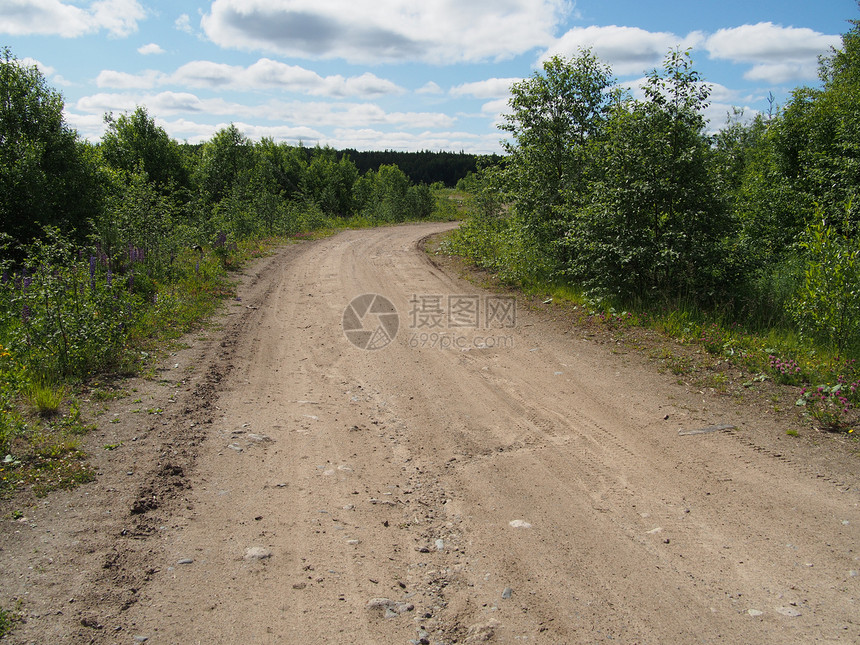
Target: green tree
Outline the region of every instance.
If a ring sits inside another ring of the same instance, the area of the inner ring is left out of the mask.
[[[369,171],[358,180],[355,189],[355,195],[358,211],[372,220],[382,222],[403,222],[411,216],[409,199],[410,181],[404,172],[397,165],[381,165],[377,171]]]
[[[672,50],[666,57],[662,71],[654,70],[647,78],[644,101],[626,101],[616,105],[606,127],[606,137],[592,141],[592,158],[600,160],[590,187],[593,200],[572,214],[565,244],[571,250],[570,273],[602,295],[615,295],[623,298],[691,296],[697,298],[714,298],[714,290],[725,276],[724,240],[730,231],[729,220],[712,168],[712,150],[702,114],[711,89],[700,80],[687,53]]]
[[[524,228],[542,246],[560,237],[556,208],[582,195],[589,164],[587,143],[600,137],[613,97],[608,91],[613,83],[610,70],[588,50],[580,50],[578,56],[568,60],[556,56],[543,63],[542,70],[511,87],[510,112],[501,128],[512,136],[504,145],[508,156],[509,181],[516,212],[522,219]]]
[[[314,152],[303,178],[302,185],[302,191],[306,199],[318,205],[326,215],[345,217],[351,215],[354,209],[353,196],[353,187],[358,178],[358,172],[355,166],[348,156],[343,156],[338,162],[336,152],[330,148],[318,148]]]
[[[213,206],[230,194],[235,184],[240,181],[247,181],[246,174],[253,162],[253,145],[239,130],[235,125],[231,125],[218,131],[211,140],[204,144],[199,165],[197,169],[197,184],[204,201]]]
[[[85,235],[87,218],[100,208],[94,160],[86,144],[78,141],[77,133],[66,125],[63,115],[64,102],[60,94],[48,87],[43,76],[35,66],[26,66],[15,59],[9,49],[0,49],[0,232],[5,232],[22,244],[40,235],[42,225],[55,225],[67,232],[76,232],[79,240]]]
[[[178,188],[190,188],[189,172],[184,163],[183,155],[177,143],[149,116],[145,107],[137,107],[133,114],[114,117],[112,113],[105,116],[107,130],[102,138],[100,146],[104,160],[110,167],[131,173],[141,168],[153,183],[166,193]]]

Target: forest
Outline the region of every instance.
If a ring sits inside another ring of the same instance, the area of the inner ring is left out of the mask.
[[[860,22],[852,20],[840,46],[819,60],[820,87],[797,87],[784,106],[775,106],[766,114],[747,115],[738,110],[716,129],[703,118],[711,88],[695,69],[688,51],[673,50],[647,78],[641,100],[616,85],[610,68],[585,49],[572,59],[552,58],[537,73],[513,86],[509,113],[502,127],[508,135],[506,154],[500,163],[485,162],[459,185],[470,192],[471,215],[449,243],[451,250],[496,273],[502,280],[528,288],[565,290],[591,311],[610,317],[657,314],[673,336],[701,341],[709,353],[743,362],[753,371],[783,383],[807,384],[798,403],[813,405],[825,427],[848,429],[844,419],[854,405],[860,375],[856,363],[860,350],[860,216]]]

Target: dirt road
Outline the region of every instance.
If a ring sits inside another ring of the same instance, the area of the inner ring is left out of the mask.
[[[743,416],[727,402],[688,391],[643,362],[588,341],[510,300],[484,292],[434,266],[416,243],[446,225],[430,224],[348,232],[288,249],[260,263],[246,278],[224,326],[174,360],[193,364],[161,424],[147,434],[131,425],[114,431],[135,434],[134,449],[110,451],[99,482],[47,502],[24,532],[39,533],[60,508],[84,508],[85,497],[112,488],[112,515],[89,508],[76,515],[70,574],[61,582],[27,572],[32,589],[82,603],[62,607],[61,617],[39,612],[13,638],[24,642],[52,631],[54,642],[241,643],[767,643],[860,642],[859,486],[756,443],[763,421]],[[25,552],[23,538],[4,542],[9,554]],[[55,531],[42,547],[60,549],[64,538]],[[355,300],[343,327],[346,306],[363,293],[385,296]],[[135,485],[121,481],[125,471],[141,473]]]

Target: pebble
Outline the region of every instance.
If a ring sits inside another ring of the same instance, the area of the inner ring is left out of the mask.
[[[775,610],[782,615],[788,617],[798,617],[802,615],[800,611],[793,607],[779,607]]]
[[[510,599],[512,596],[513,591],[511,587],[507,587],[503,590],[501,595],[502,599]]]
[[[749,609],[747,612],[749,616],[754,617],[758,617],[763,615],[763,612],[759,610],[755,609]]]
[[[380,597],[374,598],[368,601],[367,606],[368,610],[384,610],[384,618],[392,618],[414,610],[414,605],[410,603],[397,602],[387,598]]]
[[[239,453],[243,452],[243,448],[237,444],[233,443],[232,443],[228,445],[228,448],[235,451]]]
[[[134,641],[137,643],[144,643],[148,641],[148,636],[138,635],[134,637]]]
[[[182,565],[192,564],[195,561],[191,558],[182,558],[177,561],[177,564]]]
[[[444,541],[441,539],[436,539],[435,542],[435,547],[437,551],[441,551],[444,550],[445,546]]]
[[[262,560],[270,558],[272,555],[271,551],[263,547],[250,547],[245,550],[244,559],[247,560]]]
[[[518,520],[513,520],[509,522],[509,525],[514,528],[521,528],[528,529],[532,527],[532,525],[526,521],[517,519]]]
[[[360,544],[360,540],[356,539],[349,539],[351,540],[347,540],[347,544],[355,546],[356,545]]]

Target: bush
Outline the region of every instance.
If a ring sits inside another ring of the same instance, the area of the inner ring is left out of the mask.
[[[56,228],[45,228],[45,239],[34,242],[27,250],[25,267],[18,274],[10,276],[5,266],[5,280],[0,288],[1,328],[8,334],[8,350],[32,371],[26,379],[35,383],[40,378],[50,383],[65,377],[80,377],[98,370],[118,365],[138,299],[129,290],[127,277],[113,274],[105,258],[75,252],[75,248]]]
[[[840,353],[850,349],[856,349],[860,343],[860,240],[857,228],[847,217],[840,228],[819,217],[816,222],[806,227],[801,243],[806,252],[806,263],[804,281],[789,308],[803,336],[827,342]]]

